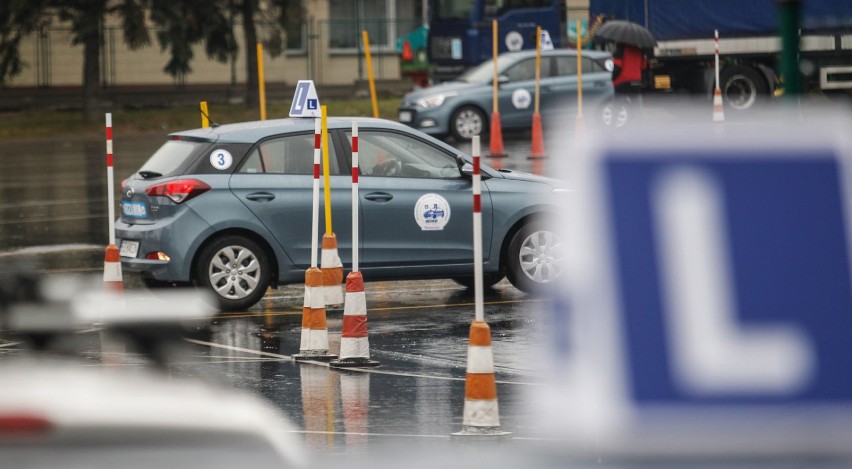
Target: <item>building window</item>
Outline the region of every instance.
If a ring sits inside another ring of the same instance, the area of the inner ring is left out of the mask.
[[[396,38],[403,34],[407,34],[422,24],[421,11],[417,6],[422,4],[422,0],[329,0],[330,11],[328,28],[329,48],[355,51],[359,49],[363,29],[368,31],[371,49],[382,51],[393,51]]]

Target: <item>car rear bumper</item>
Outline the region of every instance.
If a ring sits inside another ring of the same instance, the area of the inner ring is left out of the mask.
[[[174,223],[179,217],[171,217],[152,224],[129,224],[119,220],[116,224],[116,241],[119,246],[125,241],[136,241],[140,243],[136,258],[121,257],[122,269],[132,272],[136,272],[156,280],[174,282],[185,282],[190,281],[192,265],[199,241],[205,239],[211,227],[191,209],[181,212],[181,223]],[[165,253],[169,260],[147,259],[148,253]],[[174,227],[179,226],[179,230]]]

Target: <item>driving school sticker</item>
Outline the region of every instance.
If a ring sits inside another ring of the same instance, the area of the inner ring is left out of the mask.
[[[210,158],[210,162],[213,167],[219,170],[224,170],[229,169],[233,162],[233,157],[227,150],[221,149],[217,149],[211,153]]]
[[[528,109],[532,101],[531,94],[526,89],[520,88],[514,91],[511,97],[512,105],[517,109]]]
[[[450,220],[451,210],[448,201],[443,197],[437,194],[430,193],[422,196],[418,199],[414,209],[414,216],[417,223],[423,231],[434,231],[443,230]]]

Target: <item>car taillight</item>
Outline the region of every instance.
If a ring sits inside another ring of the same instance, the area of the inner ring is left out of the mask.
[[[164,196],[169,198],[178,205],[203,193],[211,189],[209,185],[201,181],[193,179],[180,179],[151,186],[144,190],[148,196]]]
[[[43,433],[53,429],[53,424],[43,417],[23,414],[0,414],[0,435],[30,435]]]

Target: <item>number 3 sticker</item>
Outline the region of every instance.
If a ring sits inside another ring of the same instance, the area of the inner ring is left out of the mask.
[[[228,169],[232,165],[233,159],[231,154],[227,150],[219,149],[212,152],[210,156],[210,162],[213,167],[220,170],[224,170]]]

